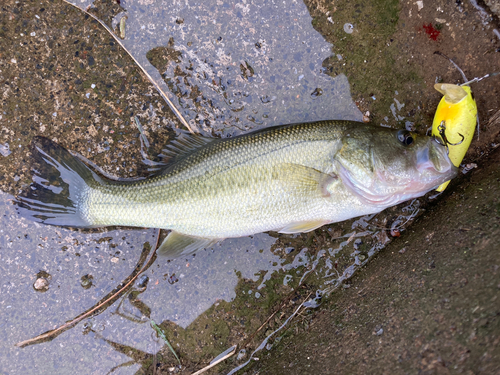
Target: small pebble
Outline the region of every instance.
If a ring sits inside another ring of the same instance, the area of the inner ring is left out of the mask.
[[[33,286],[35,290],[40,291],[45,291],[47,290],[49,286],[49,281],[48,283],[47,279],[40,277],[35,282]]]
[[[352,34],[354,29],[354,26],[350,23],[345,23],[343,27],[344,31],[349,34]]]
[[[399,229],[395,228],[391,229],[390,233],[392,237],[400,237],[401,234]]]
[[[371,112],[367,111],[363,114],[363,122],[366,123],[370,122],[370,113]]]
[[[92,285],[93,276],[88,274],[81,277],[81,286],[85,289],[89,289]]]
[[[360,239],[356,239],[353,244],[354,249],[356,250],[360,249],[359,248],[363,243],[364,242]]]

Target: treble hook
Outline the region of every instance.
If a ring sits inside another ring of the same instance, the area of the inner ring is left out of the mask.
[[[449,142],[446,136],[445,132],[446,130],[445,121],[442,121],[438,127],[439,134],[441,138],[435,137],[433,138],[437,141],[436,142],[443,146],[445,146],[447,150],[447,153],[449,153],[449,146],[454,146],[459,145],[463,142],[465,138],[462,134],[458,133],[458,135],[462,138],[460,142],[454,143]]]

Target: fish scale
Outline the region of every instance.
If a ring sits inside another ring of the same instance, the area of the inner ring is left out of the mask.
[[[287,194],[287,189],[279,183],[272,184],[272,177],[268,172],[274,168],[287,163],[307,166],[324,172],[330,166],[335,143],[339,143],[339,126],[332,129],[328,121],[323,126],[315,128],[313,133],[306,125],[276,128],[266,132],[211,143],[177,163],[169,173],[130,185],[98,186],[88,192],[89,222],[103,226],[112,221],[116,225],[128,225],[167,228],[198,236],[219,238],[223,235],[238,236],[257,232],[262,228],[278,229],[285,225],[293,210],[297,219],[309,219],[311,215],[307,213],[312,205],[317,206],[316,215],[320,210],[320,202],[304,199],[299,190]],[[242,215],[235,219],[235,211]],[[153,211],[154,215],[147,214]]]

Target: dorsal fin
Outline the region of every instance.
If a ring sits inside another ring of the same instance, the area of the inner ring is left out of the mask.
[[[204,146],[213,142],[220,141],[220,139],[216,138],[205,137],[197,134],[192,134],[186,131],[179,130],[176,138],[165,146],[160,155],[157,155],[162,158],[162,164],[166,167],[184,158],[196,150]]]

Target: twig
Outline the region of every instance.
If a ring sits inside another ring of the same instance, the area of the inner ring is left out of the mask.
[[[141,142],[143,142],[145,147],[148,149],[150,146],[149,142],[143,129],[141,124],[138,119],[137,116],[134,116],[134,120],[138,129],[140,133],[141,138]]]
[[[194,134],[194,132],[178,110],[167,96],[159,86],[142,66],[126,48],[118,37],[107,25],[94,15],[72,3],[67,0],[63,0],[63,1],[88,15],[101,24],[112,36],[115,40],[127,53],[133,60],[142,71],[157,90],[165,101],[166,101],[170,108],[182,123],[189,131],[190,133]]]
[[[277,312],[281,311],[282,307],[288,302],[295,293],[297,291],[292,291],[282,302],[279,306],[266,320],[250,337],[248,337],[240,347],[245,348],[248,344],[263,327],[266,326],[269,321],[275,316]],[[312,292],[311,291],[307,297],[306,297],[305,301],[307,301]]]
[[[468,80],[465,75],[461,68],[450,58],[443,53],[439,51],[436,51],[433,53],[441,56],[449,60],[454,66],[461,74],[464,81],[465,82],[469,81]]]
[[[278,308],[274,311],[258,329],[252,333],[252,335],[245,340],[242,344],[235,345],[231,351],[226,355],[213,361],[207,366],[190,375],[199,375],[235,354],[238,348],[245,348],[248,344],[255,336],[259,332],[265,327],[270,320],[278,313],[276,312],[282,311],[281,309],[291,298],[297,291],[292,291],[281,303]],[[306,300],[307,301],[312,294],[312,292],[310,292],[299,307],[299,310],[303,305]],[[296,313],[296,311],[292,316],[287,319],[287,323]],[[304,284],[302,282],[299,286]],[[280,329],[286,324],[285,323]],[[279,329],[275,331],[276,333]]]
[[[110,297],[105,297],[105,299],[86,312],[69,321],[57,328],[49,331],[30,339],[16,343],[15,346],[19,347],[23,347],[41,342],[42,341],[50,341],[66,330],[72,327],[84,319],[90,316],[104,306],[120,296],[136,279],[139,275],[149,268],[155,258],[156,252],[159,243],[160,233],[159,229],[156,243],[153,251],[150,255],[149,258],[142,268],[122,287],[117,292],[112,294]]]
[[[284,328],[289,321],[294,318],[294,317],[300,310],[303,306],[304,304],[312,294],[312,291],[306,298],[297,308],[290,317],[288,317],[286,321],[277,329],[267,336],[266,337],[258,347],[252,352],[249,359],[244,363],[235,368],[228,373],[228,375],[231,375],[235,373],[247,365],[252,359],[254,354],[258,351],[263,349],[267,343],[270,337]]]
[[[214,361],[213,361],[207,366],[202,369],[199,370],[194,373],[190,374],[193,375],[199,375],[211,368],[215,366],[223,361],[227,359],[236,353],[237,345],[234,345],[229,353]]]

